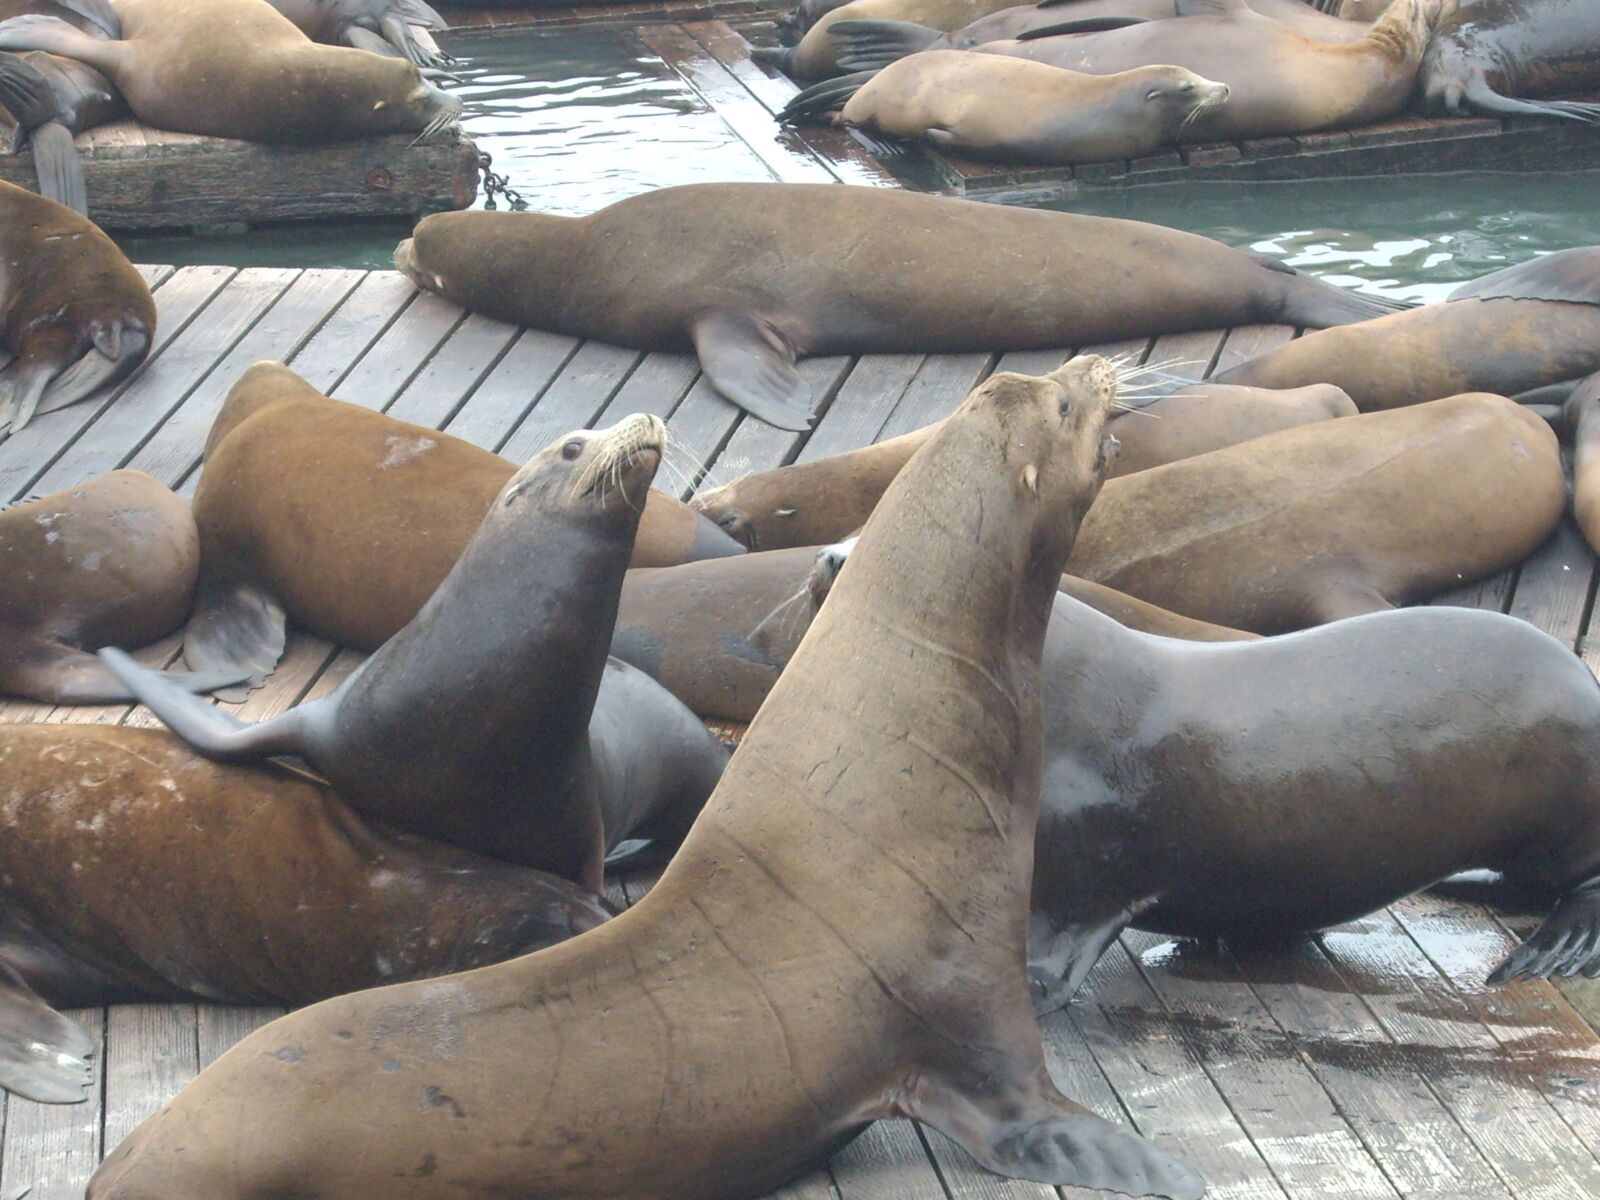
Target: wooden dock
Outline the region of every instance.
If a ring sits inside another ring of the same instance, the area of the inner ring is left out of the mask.
[[[123,119],[88,131],[76,140],[84,165],[91,217],[112,232],[171,230],[205,233],[241,231],[251,225],[336,218],[409,217],[470,206],[478,194],[480,153],[457,129],[416,145],[409,134],[319,146],[276,146],[163,131]],[[0,155],[0,179],[36,191],[38,186],[32,154]]]
[[[1108,1117],[1161,1139],[1207,1175],[1213,1197],[1262,1200],[1375,1198],[1563,1200],[1600,1195],[1600,985],[1583,982],[1484,988],[1484,974],[1535,918],[1427,893],[1281,953],[1241,953],[1132,933],[1112,948],[1072,1006],[1043,1023],[1052,1070],[1066,1092]],[[835,453],[916,428],[942,416],[992,369],[1049,370],[1069,353],[868,356],[806,360],[819,418],[809,435],[780,431],[746,416],[711,390],[689,356],[649,354],[501,325],[417,292],[393,272],[148,267],[161,319],[150,365],[112,396],[47,415],[0,446],[0,502],[60,489],[121,465],[143,469],[183,492],[193,491],[206,432],[232,383],[255,360],[283,358],[320,389],[523,459],[565,431],[642,410],[663,416],[696,458],[692,486],[713,486],[747,472]],[[75,1200],[101,1156],[220,1052],[275,1011],[185,1004],[119,1006],[74,1014],[104,1045],[92,1102],[54,1108],[5,1097],[0,1112],[0,1198]],[[1096,1193],[1004,1181],[985,1175],[940,1135],[905,1122],[883,1122],[784,1195],[805,1200],[1087,1200]],[[1591,636],[1597,559],[1568,522],[1524,565],[1442,600],[1499,609],[1532,621],[1599,666],[1600,637]],[[297,632],[279,671],[237,711],[258,720],[335,686],[358,656]],[[1284,342],[1293,329],[1256,326],[1118,345],[1155,361],[1183,360],[1201,377]],[[0,720],[151,723],[148,712],[123,708],[57,710],[0,702]],[[649,879],[615,880],[618,900],[637,900]]]

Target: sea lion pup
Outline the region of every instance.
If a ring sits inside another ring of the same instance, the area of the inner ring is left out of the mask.
[[[139,471],[119,470],[50,496],[0,510],[0,692],[50,704],[98,704],[130,700],[132,694],[90,652],[108,644],[138,648],[181,628],[190,610],[199,563],[198,538],[188,505],[157,481]],[[201,691],[239,681],[237,672],[167,676],[178,686]]]
[[[1292,387],[1314,382],[1332,383],[1344,389],[1363,411],[1414,404],[1466,391],[1488,391],[1511,396],[1556,383],[1581,378],[1600,369],[1600,247],[1582,247],[1538,257],[1460,286],[1444,301],[1341,330],[1310,334],[1217,375],[1218,381],[1262,387]]]
[[[1140,157],[1177,140],[1182,129],[1228,99],[1228,88],[1176,67],[1153,66],[1101,78],[1030,62],[950,50],[915,54],[875,74],[863,73],[819,84],[795,96],[779,114],[780,122],[794,122],[833,113],[837,124],[862,127],[891,136],[925,141],[945,151],[1000,161],[1071,164]]]
[[[113,242],[86,218],[59,203],[0,181],[0,299],[0,346],[16,356],[0,373],[0,441],[27,425],[36,411],[47,412],[76,402],[131,375],[147,356],[156,323],[156,309],[147,284]]]
[[[140,121],[160,129],[270,143],[313,143],[408,132],[428,137],[458,119],[462,104],[421,77],[411,61],[313,42],[264,0],[119,0],[117,8],[124,29],[122,39],[96,39],[52,17],[27,16],[0,23],[0,50],[41,50],[81,60],[110,77]]]
[[[830,551],[799,546],[665,568],[630,570],[623,586],[611,653],[649,675],[702,718],[750,722],[810,625],[809,581],[816,556]],[[1209,640],[1244,640],[1256,635],[1192,620],[1102,586],[1064,575],[1058,587],[1132,627],[1169,636]]]
[[[1586,0],[1475,0],[1446,19],[1431,40],[1420,73],[1426,104],[1435,110],[1484,112],[1499,115],[1537,115],[1600,122],[1600,104],[1526,98],[1592,90],[1600,84],[1600,7]]]
[[[754,550],[832,544],[861,527],[896,473],[936,429],[935,425],[836,456],[749,475],[694,497],[692,505],[737,540]],[[1325,384],[1281,391],[1192,382],[1170,390],[1181,381],[1146,376],[1139,386],[1147,393],[1168,392],[1132,411],[1116,415],[1109,426],[1121,447],[1107,474],[1113,478],[1223,448],[1287,428],[1353,414],[1356,408],[1342,390]]]
[[[658,418],[637,414],[604,431],[576,431],[532,459],[506,483],[454,568],[416,616],[332,693],[258,725],[241,727],[210,705],[189,706],[113,651],[102,654],[109,666],[196,750],[218,761],[247,761],[271,755],[300,755],[360,811],[410,830],[497,858],[552,871],[598,890],[604,837],[588,730],[643,497],[659,463],[665,430]]]
[[[185,643],[185,658],[194,669],[244,668],[259,680],[272,670],[284,648],[284,610],[300,625],[339,644],[374,651],[413,619],[455,564],[517,466],[496,454],[441,432],[324,396],[285,366],[270,362],[253,365],[235,384],[210,430],[194,508],[203,550],[200,593]],[[703,517],[664,492],[648,490],[629,562],[637,566],[660,566],[744,551]]]
[[[1488,975],[1490,983],[1600,971],[1600,687],[1572,651],[1526,622],[1496,613],[1441,607],[1380,613],[1251,643],[1200,644],[1137,633],[1063,594],[1054,602],[1043,653],[1044,769],[1032,888],[1030,972],[1041,1012],[1065,1004],[1109,943],[1127,926],[1183,937],[1280,940],[1357,918],[1464,869],[1488,867],[1561,898],[1539,930]],[[824,598],[849,547],[835,547],[818,559],[812,594]],[[1484,764],[1530,763],[1536,769],[1484,770]]]
[[[273,7],[315,42],[341,44],[378,53],[403,57],[420,67],[440,67],[448,62],[426,31],[448,29],[447,21],[424,0],[267,0]]]
[[[610,912],[598,897],[562,879],[364,824],[333,791],[285,771],[209,764],[165,732],[127,727],[32,724],[0,726],[0,809],[9,835],[0,841],[0,1086],[44,1103],[83,1101],[95,1042],[50,1007],[175,1000],[300,1005],[360,988],[459,971],[526,953],[600,925]]]
[[[1103,342],[1161,332],[1269,321],[1326,326],[1393,310],[1394,303],[1346,292],[1198,236],[1143,223],[979,203],[911,192],[836,185],[714,183],[661,188],[628,198],[581,219],[534,213],[449,213],[426,217],[396,251],[395,264],[419,286],[479,312],[512,322],[649,350],[694,350],[716,390],[762,419],[787,429],[809,424],[810,389],[793,364],[800,355],[1024,349]],[[650,246],[650,271],[640,272],[640,246]]]
[[[1102,427],[1117,383],[1108,363],[1093,357],[1039,379],[1000,374],[979,387],[890,489],[804,642],[732,759],[724,779],[655,889],[620,917],[559,947],[465,975],[344,996],[274,1022],[239,1043],[119,1146],[89,1184],[90,1200],[226,1200],[272,1194],[432,1197],[756,1197],[810,1168],[872,1119],[914,1116],[953,1138],[989,1169],[1015,1177],[1185,1198],[1202,1194],[1201,1180],[1165,1153],[1064,1099],[1049,1080],[1022,968],[1040,753],[1039,658],[1050,601],[1077,522],[1099,483]],[[859,921],[865,903],[885,919]]]

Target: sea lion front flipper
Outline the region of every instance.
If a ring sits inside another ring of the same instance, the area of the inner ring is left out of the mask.
[[[261,686],[279,663],[286,645],[286,613],[280,602],[263,588],[247,580],[223,583],[203,574],[196,592],[194,609],[184,634],[184,660],[193,671],[238,670],[252,688]],[[244,693],[221,696],[230,701],[243,700]]]
[[[97,657],[83,650],[48,641],[26,642],[9,664],[0,669],[0,692],[40,702],[67,706],[132,702],[137,698]],[[206,692],[239,682],[242,677],[238,672],[215,671],[200,673],[155,673],[185,691]]]
[[[1080,919],[1059,927],[1044,913],[1036,911],[1030,915],[1028,957],[1030,989],[1036,1014],[1043,1015],[1063,1007],[1072,997],[1109,946],[1139,915],[1155,905],[1159,897],[1149,896],[1094,919]]]
[[[1017,41],[1029,41],[1058,36],[1077,35],[1114,30],[1149,22],[1147,17],[1113,17],[1085,18],[1022,31],[1017,36]]]
[[[1036,1080],[1019,1096],[992,1076],[971,1087],[951,1087],[928,1076],[920,1076],[898,1106],[907,1115],[922,1121],[952,1139],[985,1168],[1003,1176],[1053,1185],[1105,1189],[1135,1196],[1160,1196],[1175,1200],[1197,1200],[1205,1193],[1205,1182],[1196,1172],[1149,1140],[1105,1120],[1061,1095],[1047,1077]]]
[[[1524,299],[1600,305],[1600,247],[1579,247],[1527,260],[1461,285],[1446,297],[1446,303],[1468,299]]]
[[[46,1004],[4,960],[0,960],[0,1088],[42,1104],[73,1104],[85,1101],[95,1078],[90,1060],[98,1046],[84,1029]]]
[[[807,430],[813,421],[809,411],[812,393],[795,366],[794,348],[769,323],[742,313],[714,309],[694,319],[691,333],[702,368],[717,392],[760,419],[781,429]]]
[[[939,30],[915,23],[902,21],[856,19],[836,21],[826,30],[833,43],[836,62],[840,69],[848,72],[881,70],[893,62],[929,47],[944,35]]]
[[[1490,985],[1499,985],[1519,978],[1536,979],[1582,975],[1589,978],[1600,976],[1600,877],[1585,882],[1563,895],[1549,915],[1526,941],[1512,952],[1486,979]]]

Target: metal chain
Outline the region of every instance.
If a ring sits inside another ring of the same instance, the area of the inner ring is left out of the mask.
[[[528,204],[518,191],[510,186],[509,178],[505,175],[495,173],[492,169],[492,156],[485,152],[480,152],[479,167],[482,175],[485,194],[485,208],[492,211],[497,209],[496,196],[503,196],[512,211],[526,211]]]

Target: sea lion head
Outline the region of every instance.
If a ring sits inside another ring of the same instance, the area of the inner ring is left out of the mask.
[[[624,517],[636,524],[662,456],[666,437],[665,425],[657,416],[635,413],[608,429],[572,431],[529,460],[504,486],[495,504],[495,512],[513,511],[532,500],[611,518]]]
[[[1161,65],[1140,69],[1136,79],[1142,104],[1163,115],[1163,127],[1176,131],[1201,119],[1224,104],[1232,93],[1227,84],[1208,79],[1182,67]]]

